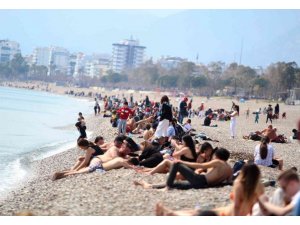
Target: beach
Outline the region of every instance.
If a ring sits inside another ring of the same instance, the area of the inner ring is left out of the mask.
[[[138,173],[130,169],[121,169],[113,170],[102,173],[97,172],[72,176],[56,181],[51,181],[51,175],[55,172],[70,168],[78,157],[84,152],[75,147],[58,154],[34,162],[31,169],[31,177],[18,188],[5,196],[1,197],[0,204],[0,215],[14,215],[20,212],[28,211],[36,215],[93,215],[97,216],[112,215],[118,216],[123,215],[135,216],[146,215],[155,215],[155,206],[157,202],[163,202],[174,209],[193,208],[198,204],[203,210],[226,205],[230,202],[229,195],[233,186],[228,186],[198,190],[194,189],[184,191],[180,190],[172,190],[164,192],[156,190],[146,190],[133,184],[133,180],[145,180],[151,182],[163,182],[166,178],[166,174],[147,175]],[[263,130],[266,126],[266,115],[260,115],[259,123],[255,124],[252,112],[271,104],[275,107],[276,102],[250,100],[240,104],[235,99],[214,97],[208,100],[203,97],[193,97],[193,108],[199,107],[203,100],[206,108],[224,108],[230,111],[232,100],[240,105],[240,115],[237,119],[237,138],[230,140],[229,122],[223,121],[213,121],[218,127],[202,127],[203,119],[192,118],[192,126],[199,132],[203,132],[211,138],[220,142],[211,142],[214,147],[221,146],[231,151],[231,160],[253,159],[254,148],[259,142],[245,140],[241,137],[248,134],[252,131]],[[284,144],[272,143],[275,149],[276,155],[284,160],[284,170],[294,166],[300,169],[300,144],[296,141]],[[101,135],[108,141],[112,141],[116,135],[117,129],[112,128],[108,118],[91,115],[86,118],[88,131],[93,133],[90,137],[92,141],[96,136]],[[295,128],[300,116],[300,106],[290,106],[280,102],[280,112],[287,112],[287,119],[280,119],[273,122],[273,126],[277,128],[279,134],[284,134],[288,137],[292,135],[291,131]],[[280,170],[264,167],[260,167],[264,179],[276,180]],[[148,94],[151,100],[159,100],[163,93],[144,93],[134,92],[134,98],[138,100]],[[73,88],[48,86],[48,91],[61,94]],[[119,90],[113,91],[104,91],[94,90],[104,95],[118,94],[122,96],[123,91]],[[265,190],[269,197],[276,187],[269,187]],[[248,107],[251,111],[250,116],[247,120],[245,112]],[[171,97],[171,103],[177,107],[176,97]],[[133,135],[134,139],[139,142],[138,135]],[[45,91],[45,87],[41,85],[41,91]],[[127,90],[125,96],[131,95]],[[86,92],[92,89],[83,90]],[[74,127],[74,132],[78,131]]]

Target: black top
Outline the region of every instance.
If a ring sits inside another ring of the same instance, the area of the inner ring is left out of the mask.
[[[211,118],[207,116],[206,118],[205,116],[204,122],[204,126],[210,126],[211,122]]]
[[[98,155],[102,155],[105,153],[103,151],[99,146],[95,145],[93,146],[89,146],[96,151],[95,152],[95,153],[92,154],[92,157],[94,157]]]
[[[160,114],[160,121],[164,120],[165,119],[170,120],[168,121],[172,121],[173,116],[172,115],[172,110],[171,106],[167,103],[164,102],[161,107]]]
[[[187,157],[183,155],[179,158],[183,161],[192,162],[196,162],[197,159],[196,158],[190,159],[192,158],[187,158]]]
[[[179,109],[180,107],[179,112],[182,113],[186,113],[187,111],[187,103],[185,101],[181,101],[180,104]]]

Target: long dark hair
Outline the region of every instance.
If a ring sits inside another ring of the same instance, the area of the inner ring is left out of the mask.
[[[85,139],[79,139],[77,143],[79,145],[77,146],[88,148],[89,147],[96,146],[94,143],[89,141]]]
[[[235,108],[239,116],[239,105],[235,105]]]
[[[238,176],[241,176],[240,180],[243,186],[244,191],[244,195],[246,198],[246,200],[248,200],[252,197],[256,190],[260,177],[260,171],[257,165],[253,164],[247,164],[242,167],[241,174]]]
[[[195,160],[197,158],[197,154],[195,148],[195,144],[191,136],[190,135],[186,135],[182,137],[182,139],[185,143],[185,144],[190,150]]]
[[[268,152],[268,144],[270,140],[269,137],[264,137],[261,142],[260,147],[260,155],[261,159],[266,159]]]
[[[163,104],[165,102],[169,103],[169,99],[168,96],[164,95],[165,96],[162,96],[160,103]]]

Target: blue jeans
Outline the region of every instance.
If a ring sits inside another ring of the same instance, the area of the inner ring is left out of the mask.
[[[185,115],[181,113],[179,113],[178,121],[181,125],[183,122],[183,118],[184,120]]]
[[[126,135],[126,121],[128,120],[119,119],[118,126],[118,134],[122,134],[121,133],[125,135]]]

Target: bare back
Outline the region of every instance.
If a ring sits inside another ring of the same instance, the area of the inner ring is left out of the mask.
[[[107,162],[117,157],[118,157],[118,148],[115,146],[110,147],[103,155],[97,156],[97,158],[99,158],[102,162],[103,163]]]
[[[214,185],[219,184],[227,180],[230,180],[232,176],[232,169],[228,163],[218,159],[214,159],[215,163],[216,161],[216,166],[212,167],[214,168],[209,168],[206,174],[205,174],[207,181],[209,185]]]

